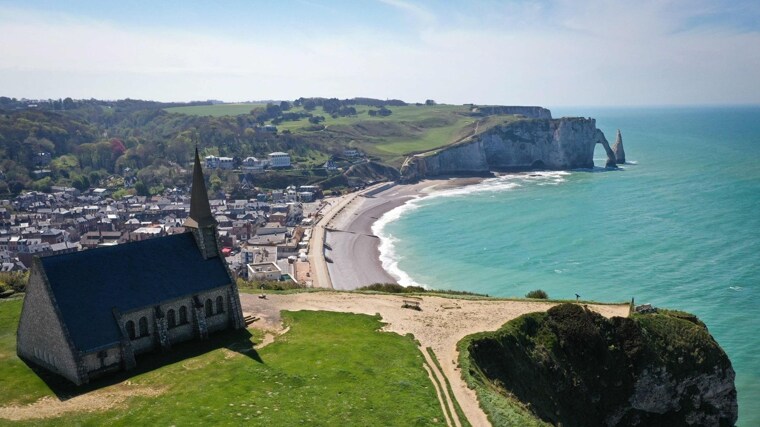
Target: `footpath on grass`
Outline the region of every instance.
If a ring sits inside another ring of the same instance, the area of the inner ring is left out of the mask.
[[[254,295],[240,294],[244,312],[252,313],[260,319],[252,325],[263,330],[275,331],[282,330],[281,311],[315,310],[345,312],[374,315],[379,313],[385,325],[383,329],[403,335],[412,334],[419,343],[420,351],[426,354],[428,346],[432,353],[425,356],[433,375],[439,370],[443,376],[436,376],[444,413],[452,418],[455,425],[463,425],[465,421],[475,426],[484,426],[490,424],[486,415],[480,407],[475,392],[468,388],[462,377],[458,363],[457,343],[466,336],[479,332],[496,330],[508,321],[527,313],[547,310],[558,303],[528,300],[472,299],[435,296],[421,296],[420,311],[402,307],[408,296],[400,295],[325,291],[282,294],[268,294],[266,299],[259,299]],[[591,309],[607,317],[628,315],[629,304],[585,304]],[[457,424],[457,404],[466,419]],[[452,392],[448,392],[449,384]]]

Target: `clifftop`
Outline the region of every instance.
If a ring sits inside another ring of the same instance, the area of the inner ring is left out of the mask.
[[[682,313],[664,311],[656,314],[634,315],[629,318],[615,317],[609,320],[576,304],[562,304],[546,312],[525,315],[506,324],[499,331],[472,336],[464,346],[462,355],[473,379],[489,385],[486,389],[499,390],[503,397],[511,394],[527,405],[537,417],[550,423],[566,426],[601,425],[635,426],[640,425],[735,425],[738,410],[734,380],[735,374],[728,357],[696,317]]]
[[[402,179],[409,181],[439,175],[464,174],[483,174],[493,171],[521,171],[535,169],[544,169],[557,170],[583,168],[594,168],[593,153],[597,143],[603,145],[608,156],[607,167],[616,167],[616,158],[603,133],[597,129],[595,119],[574,117],[557,119],[519,119],[497,124],[470,136],[452,145],[410,157],[401,168]]]

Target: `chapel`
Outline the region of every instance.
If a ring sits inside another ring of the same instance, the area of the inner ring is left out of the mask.
[[[218,240],[217,222],[212,215],[197,148],[195,155],[189,216],[183,224],[187,232],[147,240],[34,259],[17,332],[17,353],[22,359],[60,375],[78,385],[110,372],[132,369],[136,366],[136,355],[153,351],[170,351],[173,344],[185,341],[206,339],[212,332],[245,327],[237,286],[220,251]]]

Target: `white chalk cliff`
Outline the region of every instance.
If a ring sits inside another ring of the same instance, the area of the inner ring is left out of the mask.
[[[560,119],[526,119],[498,126],[459,143],[423,154],[415,155],[407,161],[401,171],[403,180],[410,181],[432,176],[446,175],[484,174],[490,171],[515,171],[536,169],[561,170],[594,167],[593,155],[596,144],[602,144],[607,154],[607,167],[615,167],[616,158],[603,133],[596,127],[594,118],[562,118]]]

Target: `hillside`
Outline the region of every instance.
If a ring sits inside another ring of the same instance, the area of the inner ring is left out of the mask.
[[[377,107],[352,103],[353,110],[344,115],[335,114],[330,108],[318,105],[308,109],[302,104],[288,107],[286,116],[292,115],[294,119],[278,120],[281,115],[260,123],[277,125],[279,132],[287,132],[307,138],[320,140],[328,152],[332,148],[357,148],[384,162],[399,166],[405,154],[429,150],[450,144],[473,132],[477,118],[471,114],[471,106],[437,105],[396,105],[383,107],[388,115],[371,115],[369,111],[380,111]],[[266,111],[266,104],[216,104],[212,105],[166,108],[166,112],[197,116],[249,116],[253,114],[259,117]]]
[[[185,105],[133,100],[109,101],[67,99],[36,104],[33,108],[20,101],[3,98],[0,113],[0,195],[13,195],[25,190],[50,191],[52,186],[72,186],[83,190],[90,187],[107,186],[119,197],[125,194],[155,195],[167,188],[187,186],[192,149],[197,145],[203,154],[234,157],[238,166],[248,156],[265,157],[269,152],[284,151],[291,155],[293,169],[286,171],[275,171],[254,179],[254,185],[269,188],[274,185],[305,184],[343,185],[353,177],[340,176],[354,164],[370,160],[379,164],[371,174],[354,173],[353,178],[394,179],[407,156],[462,142],[499,125],[520,120],[525,117],[550,117],[549,111],[538,107],[480,107],[472,105],[439,105],[429,101],[424,104],[408,104],[399,100],[303,98],[291,101],[233,104],[194,103]],[[241,176],[239,171],[212,171],[208,175],[211,192],[241,193]],[[345,149],[358,149],[362,157],[346,158]],[[327,170],[323,166],[330,158],[336,162],[337,170]],[[49,158],[40,158],[37,153],[49,153]]]
[[[509,322],[496,332],[479,334],[469,337],[460,344],[461,362],[494,424],[507,425],[531,412],[542,421],[565,426],[603,425],[633,426],[638,425],[734,425],[737,418],[737,404],[733,370],[729,359],[701,322],[694,315],[666,311],[607,319],[576,304],[563,304],[542,313],[528,314]]]

